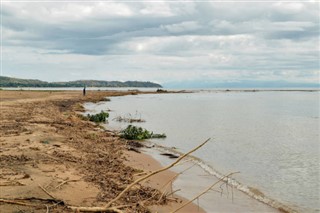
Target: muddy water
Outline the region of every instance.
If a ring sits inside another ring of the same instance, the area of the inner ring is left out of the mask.
[[[163,140],[153,140],[157,143],[169,147],[176,147],[178,151],[186,152],[208,138],[212,138],[211,142],[204,148],[198,151],[194,155],[202,160],[204,167],[208,166],[208,171],[212,173],[224,174],[229,172],[241,171],[235,178],[246,191],[253,187],[264,193],[266,198],[277,201],[285,205],[302,212],[319,212],[319,103],[319,92],[281,92],[277,91],[257,92],[222,92],[209,91],[190,94],[143,95],[112,98],[111,102],[88,106],[96,111],[103,109],[111,109],[109,122],[109,126],[118,129],[124,128],[127,124],[112,121],[117,115],[145,119],[147,122],[136,124],[158,133],[166,133],[167,138]]]

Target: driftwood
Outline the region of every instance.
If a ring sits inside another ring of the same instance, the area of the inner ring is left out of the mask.
[[[82,212],[80,211],[87,212],[99,212],[116,213],[121,213],[124,212],[118,209],[113,207],[109,208],[103,207],[79,207],[71,206],[67,206],[67,208],[77,212]]]
[[[79,207],[71,206],[67,206],[68,209],[78,212],[84,211],[85,212],[98,212],[115,213],[122,213],[124,212],[119,209],[123,208],[132,206],[130,205],[118,205],[120,206],[109,207],[111,208],[99,207]]]
[[[52,195],[44,188],[39,184],[38,185],[47,195],[56,200],[58,200]]]
[[[55,203],[59,203],[64,204],[64,202],[62,200],[50,198],[46,198],[32,197],[22,197],[20,198],[10,198],[4,199],[6,198],[0,198],[0,200],[5,200],[20,201],[31,201],[35,200],[45,202]]]
[[[63,185],[69,182],[76,182],[81,180],[67,180],[65,181],[64,181],[55,187],[56,189],[61,187]]]
[[[5,203],[16,205],[19,205],[33,207],[39,207],[39,205],[32,204],[25,202],[21,202],[23,201],[27,201],[36,200],[48,202],[53,202],[57,204],[65,205],[65,203],[61,200],[53,199],[51,198],[49,199],[32,197],[27,197],[25,198],[20,198],[8,199],[4,199],[0,198],[0,202]],[[69,209],[75,211],[94,212],[98,212],[117,213],[121,213],[123,212],[117,208],[119,208],[128,207],[124,205],[125,206],[114,207],[110,208],[98,207],[83,207],[65,206]],[[49,206],[47,205],[42,206],[45,207],[46,207],[46,212],[49,212]]]
[[[149,178],[154,175],[169,169],[176,165],[177,164],[184,158],[190,154],[197,150],[206,144],[210,139],[210,138],[198,146],[187,153],[181,156],[174,162],[168,166],[150,173],[150,174],[147,175],[138,179],[132,183],[125,189],[115,198],[109,202],[107,203],[106,207],[108,207],[110,206],[118,200],[131,188],[135,185]]]
[[[26,206],[30,207],[39,208],[40,206],[44,208],[45,206],[46,210],[46,213],[49,213],[50,211],[49,206],[45,204],[32,204],[24,201],[31,201],[36,200],[48,203],[56,203],[52,206],[59,205],[65,205],[64,201],[60,200],[58,200],[50,198],[49,199],[33,197],[26,197],[22,198],[4,199],[0,198],[0,202],[9,204]]]
[[[11,204],[20,205],[26,206],[35,207],[35,205],[27,203],[14,200],[0,199],[0,202],[5,203]]]
[[[0,183],[0,186],[24,186],[26,185],[18,181],[8,181]]]
[[[203,146],[210,140],[210,138],[195,148],[183,155],[179,157],[176,161],[169,165],[165,167],[158,170],[152,172],[138,179],[125,188],[120,194],[109,202],[108,202],[106,206],[102,207],[79,207],[66,205],[63,201],[56,198],[51,194],[43,187],[40,185],[38,185],[47,195],[51,197],[50,199],[30,198],[31,199],[35,199],[48,201],[52,201],[66,206],[67,208],[76,212],[97,212],[118,213],[122,213],[123,211],[119,209],[123,208],[128,207],[128,205],[122,206],[118,206],[111,207],[111,205],[115,203],[117,201],[129,190],[137,184],[159,173],[167,170],[179,164],[179,162],[187,156],[189,155]],[[36,206],[34,205],[18,201],[14,200],[10,200],[0,199],[0,202],[10,203],[15,204],[29,206]],[[211,186],[208,190],[197,197],[196,199],[211,189],[216,183],[215,184]],[[47,205],[47,212],[49,212],[49,209]],[[183,206],[178,209],[185,207]],[[176,178],[175,176],[173,180]],[[220,181],[223,179],[219,180]],[[64,181],[63,184],[65,183]],[[186,205],[189,203],[185,204]]]
[[[122,211],[115,207],[111,207],[111,205],[120,199],[126,192],[137,184],[151,177],[152,176],[169,169],[176,165],[183,159],[206,144],[210,139],[210,138],[195,148],[181,156],[174,162],[166,167],[163,168],[152,172],[138,179],[125,188],[117,197],[108,202],[106,206],[102,207],[81,207],[67,206],[69,209],[80,212],[80,211],[93,212],[112,212],[121,213]]]

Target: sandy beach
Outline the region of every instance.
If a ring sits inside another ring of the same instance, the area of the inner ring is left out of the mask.
[[[113,199],[131,183],[142,175],[141,173],[157,170],[162,167],[158,162],[147,155],[128,150],[127,141],[119,138],[112,132],[106,131],[95,123],[83,120],[78,113],[83,111],[82,103],[102,101],[107,96],[134,95],[138,92],[128,91],[124,92],[106,91],[91,91],[84,97],[80,91],[1,91],[1,137],[0,162],[1,166],[0,187],[0,212],[80,212],[79,207],[105,207],[108,202]],[[187,201],[175,195],[166,196],[167,192],[162,191],[162,186],[170,181],[176,174],[170,171],[165,171],[141,184],[135,185],[122,197],[110,205],[109,212],[166,212],[173,211]],[[204,212],[201,208],[192,203],[178,212]]]

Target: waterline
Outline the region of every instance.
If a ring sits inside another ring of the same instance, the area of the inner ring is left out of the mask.
[[[168,137],[164,140],[154,140],[159,144],[170,147],[174,146],[181,152],[185,152],[195,146],[194,141],[200,141],[205,137],[213,137],[216,141],[194,155],[201,159],[205,159],[205,164],[222,174],[234,171],[241,171],[240,175],[235,176],[238,182],[264,193],[266,197],[270,197],[286,205],[303,212],[317,212],[319,207],[318,181],[319,177],[319,159],[318,155],[319,145],[319,92],[238,92],[218,92],[214,91],[190,94],[143,95],[112,98],[112,101],[97,108],[99,110],[108,108],[112,110],[110,114],[109,125],[121,129],[128,124],[111,121],[113,117],[129,113],[134,114],[138,112],[147,122],[138,125],[158,133],[166,133]]]

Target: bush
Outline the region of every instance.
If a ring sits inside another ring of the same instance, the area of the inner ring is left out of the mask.
[[[105,119],[109,117],[109,113],[102,111],[100,113],[93,115],[88,114],[87,116],[90,121],[97,122],[97,123],[101,122],[105,122],[107,120]]]
[[[130,140],[141,140],[153,138],[164,138],[167,136],[164,134],[153,134],[153,132],[149,132],[149,131],[140,127],[135,126],[131,125],[128,125],[127,128],[121,131],[120,134],[121,137]]]

